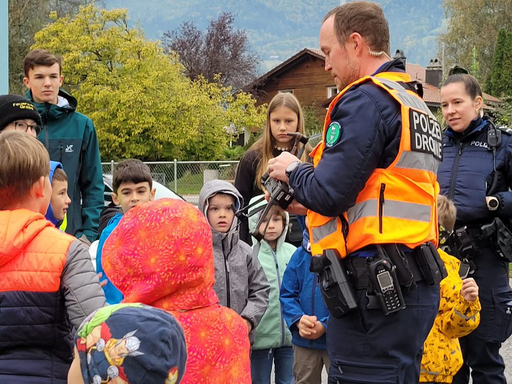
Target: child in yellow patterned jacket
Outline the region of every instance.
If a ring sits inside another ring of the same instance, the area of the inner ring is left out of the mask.
[[[462,365],[463,359],[458,338],[465,336],[478,327],[480,320],[480,314],[481,306],[478,297],[478,286],[473,278],[462,279],[459,275],[460,261],[456,258],[439,249],[439,253],[449,275],[440,282],[440,302],[439,311],[432,328],[424,344],[424,349],[421,364],[420,383],[452,383],[454,376]],[[453,231],[456,215],[456,210],[452,201],[439,194],[438,199],[438,224],[448,231]]]

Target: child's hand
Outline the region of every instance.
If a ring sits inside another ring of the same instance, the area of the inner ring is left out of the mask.
[[[467,278],[463,280],[463,284],[462,286],[461,293],[463,297],[466,301],[473,302],[478,298],[479,287],[473,278]]]
[[[315,323],[317,322],[317,318],[318,317],[314,316],[303,315],[299,321],[298,320],[297,326],[299,330],[299,335],[304,338],[309,339],[313,339],[311,336],[315,334],[317,331],[315,328]]]
[[[97,276],[100,281],[100,287],[102,288],[106,286],[108,281],[106,280],[101,281],[101,279],[103,275],[102,271],[101,273],[100,271],[97,275]]]
[[[317,320],[313,329],[315,332],[310,337],[310,339],[317,339],[321,337],[326,331],[326,330],[322,323],[321,322]]]

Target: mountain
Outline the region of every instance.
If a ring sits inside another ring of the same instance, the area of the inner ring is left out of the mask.
[[[322,19],[329,10],[346,1],[288,0],[157,0],[148,1],[130,0],[103,0],[107,9],[126,8],[132,25],[140,25],[149,39],[161,39],[164,32],[177,29],[182,22],[193,21],[198,28],[204,30],[211,19],[216,19],[221,12],[226,11],[231,12],[235,17],[235,26],[246,31],[252,48],[262,60],[260,71],[264,73],[295,54],[304,48],[318,48],[318,35]],[[392,55],[397,49],[403,50],[409,62],[426,66],[430,60],[438,55],[437,37],[445,28],[444,12],[441,5],[443,0],[377,0],[384,10],[390,26]]]

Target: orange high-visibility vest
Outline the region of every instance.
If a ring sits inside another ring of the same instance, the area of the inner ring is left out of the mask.
[[[391,243],[404,244],[412,249],[429,240],[437,244],[438,233],[436,201],[439,188],[436,180],[437,169],[442,158],[442,133],[440,125],[421,98],[413,92],[404,88],[396,81],[410,81],[409,75],[402,73],[385,72],[372,76],[366,76],[352,83],[339,93],[329,106],[324,125],[323,141],[318,144],[311,154],[315,168],[321,160],[325,146],[324,142],[331,122],[330,115],[337,102],[351,86],[370,81],[388,92],[401,106],[402,129],[399,151],[393,163],[386,168],[376,168],[358,195],[354,205],[340,217],[326,217],[309,210],[307,214],[312,256],[321,255],[325,249],[336,249],[342,258],[368,245]]]

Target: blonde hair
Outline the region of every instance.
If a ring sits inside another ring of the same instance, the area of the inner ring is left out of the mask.
[[[267,111],[267,115],[265,128],[261,137],[249,148],[261,154],[257,167],[255,185],[259,188],[263,190],[260,179],[266,171],[268,162],[272,158],[274,157],[273,152],[275,144],[275,140],[271,132],[271,123],[270,114],[280,107],[286,107],[296,113],[298,118],[297,131],[305,136],[305,128],[304,115],[299,101],[293,94],[288,92],[286,93],[279,93],[273,97],[268,106]],[[303,161],[307,161],[308,155],[306,150],[300,159]]]
[[[35,138],[23,132],[15,131],[8,131],[0,133],[0,209],[8,209],[18,202],[22,201],[27,196],[35,182],[39,180],[41,176],[48,176],[50,169],[50,161],[48,153],[44,146]]]
[[[449,232],[451,232],[454,230],[456,219],[456,208],[452,200],[448,199],[445,195],[437,195],[438,215],[438,224],[443,227]]]

